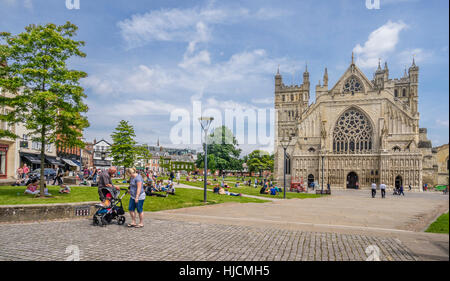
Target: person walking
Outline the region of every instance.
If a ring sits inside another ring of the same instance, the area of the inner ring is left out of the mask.
[[[372,198],[375,198],[376,196],[376,191],[377,187],[376,183],[372,183],[371,188],[372,194]]]
[[[176,175],[177,183],[178,184],[180,184],[180,173],[178,170]]]
[[[400,185],[399,195],[401,195],[405,196],[404,191],[403,185]]]
[[[52,185],[55,185],[56,182],[58,182],[58,185],[61,186],[63,182],[62,180],[63,172],[61,167],[57,167],[56,171],[56,175],[55,177]]]
[[[386,190],[386,186],[383,182],[381,185],[380,183],[380,189],[382,198],[385,198]]]
[[[96,167],[94,167],[93,172],[92,179],[94,184],[98,183],[97,182],[98,171]]]
[[[138,174],[134,168],[128,168],[126,171],[126,176],[130,178],[130,188],[129,186],[130,193],[129,212],[132,220],[128,227],[140,228],[144,226],[143,221],[144,216],[143,207],[146,196],[145,191],[143,187],[143,181],[142,176]],[[137,211],[139,218],[139,224],[136,224],[136,215],[135,211]]]

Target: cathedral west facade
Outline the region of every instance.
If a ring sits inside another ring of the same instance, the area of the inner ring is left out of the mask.
[[[324,73],[323,82],[316,86],[316,101],[310,105],[310,83],[307,68],[303,74],[303,84],[286,86],[279,72],[275,75],[275,107],[276,111],[275,130],[275,179],[282,186],[285,175],[287,188],[292,181],[307,184],[314,182],[325,185],[330,184],[332,188],[369,188],[373,182],[386,184],[390,188],[401,185],[406,188],[410,185],[415,190],[421,190],[423,183],[434,184],[434,176],[437,172],[436,158],[431,143],[427,138],[425,129],[419,127],[418,96],[419,68],[414,62],[400,79],[390,79],[387,62],[383,67],[379,64],[372,81],[368,79],[356,65],[352,54],[351,64],[334,86],[329,87],[327,68]],[[284,147],[288,157],[284,164]]]

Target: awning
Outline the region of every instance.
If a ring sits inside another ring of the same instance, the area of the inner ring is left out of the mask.
[[[63,158],[61,159],[67,164],[71,166],[77,167],[78,165],[73,162],[72,160]]]
[[[52,165],[62,166],[63,164],[54,157],[52,157],[46,156],[45,158],[47,162],[51,164]]]
[[[32,155],[28,154],[23,154],[22,157],[23,157],[33,164],[40,164],[41,162],[42,161],[38,158]]]
[[[75,160],[71,160],[72,162],[76,164],[76,165],[81,167],[81,165],[79,161]]]

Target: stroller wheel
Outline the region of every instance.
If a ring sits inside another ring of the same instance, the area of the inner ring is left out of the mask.
[[[118,219],[118,225],[123,225],[124,224],[126,220],[125,216],[119,216]]]
[[[94,226],[98,226],[100,222],[99,221],[96,215],[94,215],[93,218],[93,224]]]
[[[103,217],[101,220],[102,223],[101,226],[105,226],[109,224],[108,220]]]

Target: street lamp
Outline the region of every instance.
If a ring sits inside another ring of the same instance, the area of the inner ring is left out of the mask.
[[[199,121],[204,132],[205,139],[204,144],[205,144],[204,149],[205,154],[204,163],[204,203],[207,203],[207,135],[209,128],[211,124],[214,119],[213,117],[201,117],[200,116]]]
[[[286,198],[286,171],[287,173],[286,167],[286,163],[287,155],[286,151],[287,149],[290,145],[292,138],[293,135],[286,140],[286,139],[281,140],[280,143],[283,149],[284,153],[284,168],[283,179],[284,183],[283,194],[285,200]]]
[[[321,194],[323,194],[324,177],[324,155],[321,156],[322,160],[322,181],[321,190]]]

